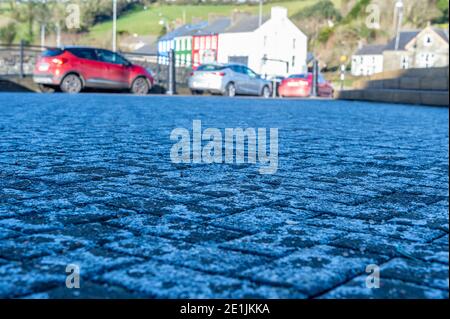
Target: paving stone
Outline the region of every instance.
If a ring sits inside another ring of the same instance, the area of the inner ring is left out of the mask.
[[[55,288],[44,292],[28,295],[21,298],[26,299],[134,299],[145,298],[137,293],[131,292],[121,287],[115,286],[110,286],[107,284],[99,284],[87,281],[83,281],[83,283],[79,289],[63,287],[59,286]]]
[[[162,215],[164,216],[159,217],[152,215],[136,214],[136,215],[115,219],[108,222],[108,224],[121,228],[130,230],[138,234],[142,234],[160,236],[195,243],[201,242],[206,243],[218,243],[244,236],[246,234],[211,226],[196,223],[174,216]]]
[[[439,262],[448,265],[449,259],[448,247],[444,247],[439,245],[434,245],[419,243],[411,243],[374,235],[359,233],[349,233],[329,243],[331,245],[355,250],[371,252],[376,254],[380,253],[392,257],[403,257],[431,262]]]
[[[271,209],[271,208],[261,207],[231,215],[226,217],[215,219],[211,224],[219,227],[251,234],[275,229],[280,226],[284,225],[291,220],[296,220],[311,216],[306,213],[303,213],[299,210],[297,214],[292,213],[292,211],[287,211]]]
[[[196,270],[231,276],[238,276],[242,271],[257,265],[269,263],[270,259],[266,257],[221,249],[217,247],[206,247],[197,245],[185,250],[179,249],[168,254],[156,257],[160,260],[168,262],[171,264],[183,266]]]
[[[10,262],[3,265],[0,264],[0,298],[14,298],[33,293],[34,291],[38,291],[52,287],[60,282],[64,282],[66,276],[57,274],[42,273],[37,271],[31,271],[23,266],[21,263],[15,262]]]
[[[275,230],[267,232],[261,232],[257,234],[244,237],[221,244],[221,246],[230,249],[252,253],[260,255],[265,255],[271,257],[281,257],[286,255],[294,250],[310,247],[321,244],[325,244],[336,238],[345,234],[345,232],[332,229],[321,228],[300,224],[300,222],[292,220],[287,220],[285,225],[280,227]]]
[[[381,279],[380,284],[380,288],[367,288],[365,280],[366,280],[366,276],[362,276],[352,280],[346,284],[341,286],[322,296],[323,299],[398,299],[448,299],[448,291],[445,291],[422,286],[393,279]]]
[[[334,248],[330,246],[321,245],[316,247],[302,249],[291,254],[272,263],[250,269],[242,274],[256,280],[273,283],[281,283],[295,287],[309,296],[314,296],[322,291],[326,287],[332,287],[344,283],[353,277],[365,271],[367,265],[377,263],[387,258],[373,255],[365,254],[355,251]]]
[[[428,242],[444,234],[442,231],[430,229],[425,227],[419,227],[412,225],[404,225],[396,223],[386,222],[376,222],[372,220],[349,219],[347,218],[328,215],[322,215],[316,218],[312,218],[305,221],[306,224],[321,227],[336,229],[348,232],[356,232],[367,233],[375,235],[395,238],[418,242]]]
[[[180,268],[164,263],[156,261],[148,261],[148,262],[128,268],[128,269],[110,272],[104,275],[102,279],[107,283],[122,286],[129,290],[137,292],[145,297],[160,298],[194,298],[198,299],[213,298],[231,298],[235,299],[240,298],[305,298],[305,295],[293,289],[263,285],[244,280],[240,280],[216,275],[212,275],[185,268]]]
[[[16,238],[5,239],[0,241],[0,256],[9,260],[24,261],[34,258],[48,255],[65,253],[70,250],[76,249],[82,247],[91,247],[92,242],[82,239],[77,239],[70,236],[65,236],[50,234],[36,234],[34,235],[23,236]]]
[[[156,258],[173,253],[177,254],[182,251],[188,250],[194,246],[194,244],[186,242],[148,235],[143,235],[141,236],[135,236],[120,240],[113,241],[104,245],[104,248],[120,253],[123,253],[132,256],[147,258]]]
[[[74,96],[2,93],[0,97],[0,279],[0,297],[23,298],[143,298],[211,298],[295,298],[340,296],[346,298],[448,298],[448,194],[448,110],[428,107],[340,101],[240,99],[226,100],[215,97],[179,97],[82,94]],[[256,164],[175,164],[170,161],[171,131],[177,127],[191,130],[194,119],[201,119],[203,128],[279,128],[279,160],[276,175],[260,175]],[[84,290],[77,291],[64,288],[65,265],[74,261],[82,264]],[[370,263],[381,264],[383,289],[365,289],[365,266]]]
[[[423,286],[425,286],[449,291],[449,281],[448,274],[449,270],[448,265],[444,265],[437,263],[432,263],[402,258],[396,258],[381,266],[380,272],[382,277],[396,279],[413,283]]]

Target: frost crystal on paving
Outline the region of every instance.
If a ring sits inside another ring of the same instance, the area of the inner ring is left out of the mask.
[[[104,95],[24,95],[1,94],[0,102],[0,297],[5,298],[182,298],[448,298],[448,189],[448,109],[357,102],[200,98],[139,97]],[[170,159],[170,132],[177,127],[188,127],[199,118],[204,128],[251,127],[279,128],[279,165],[276,175],[261,175],[254,166],[246,164],[173,164]],[[67,264],[80,266],[81,289],[66,289]],[[367,265],[380,266],[380,289],[366,288]]]

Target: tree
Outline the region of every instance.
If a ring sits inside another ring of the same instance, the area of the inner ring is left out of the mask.
[[[16,23],[12,22],[2,28],[0,28],[0,42],[5,44],[9,45],[13,43],[15,38],[17,34],[17,28]]]

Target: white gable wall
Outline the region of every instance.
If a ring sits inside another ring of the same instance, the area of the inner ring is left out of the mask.
[[[219,45],[218,54],[218,63],[228,63],[230,57],[248,57],[249,61],[248,66],[253,69],[254,61],[253,51],[252,47],[256,45],[257,40],[254,36],[254,32],[244,32],[240,33],[225,33],[219,34],[218,47]],[[259,70],[254,69],[255,73]]]
[[[288,19],[286,9],[278,7],[273,7],[271,18],[259,28],[253,32],[231,33],[223,33],[219,35],[218,63],[228,63],[230,57],[237,56],[248,57],[248,66],[256,72],[265,75],[274,75],[285,76],[289,74],[306,72],[307,46],[307,37]],[[265,55],[268,59],[279,60],[279,62],[273,61],[262,61]],[[290,64],[287,69],[286,63]]]
[[[272,18],[265,23],[258,29],[255,32],[258,42],[254,48],[253,53],[258,61],[259,67],[259,73],[264,74],[285,76],[289,74],[301,73],[306,72],[307,46],[307,36],[297,28],[287,17],[287,12],[285,16]],[[284,62],[278,62],[269,60],[265,64],[261,62],[265,56],[269,59],[285,61]],[[272,16],[275,14],[272,11]],[[286,66],[286,61],[289,67]]]

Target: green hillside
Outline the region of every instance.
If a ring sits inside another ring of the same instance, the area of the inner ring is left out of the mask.
[[[120,16],[118,20],[118,32],[126,32],[130,34],[149,35],[157,35],[161,33],[163,28],[159,23],[161,19],[165,19],[170,22],[177,20],[182,21],[191,22],[192,18],[201,19],[207,19],[208,14],[215,14],[227,16],[231,15],[232,11],[236,9],[257,14],[259,9],[257,5],[238,5],[234,4],[230,5],[166,5],[152,4],[145,10],[135,11]],[[295,15],[304,8],[315,3],[318,0],[300,0],[298,1],[284,1],[265,4],[263,8],[264,14],[268,14],[272,6],[277,5],[282,6],[287,8],[290,16]],[[109,21],[98,24],[91,28],[89,38],[103,38],[109,35],[113,23]],[[341,0],[332,0],[338,6]]]

